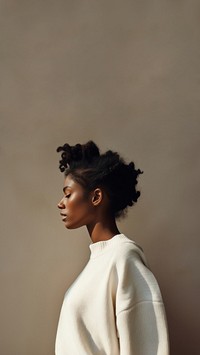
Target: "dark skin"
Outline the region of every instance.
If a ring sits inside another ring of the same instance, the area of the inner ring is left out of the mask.
[[[108,197],[105,191],[100,187],[97,188],[87,194],[83,187],[81,185],[74,181],[72,176],[68,175],[64,181],[64,189],[63,187],[64,196],[58,204],[60,211],[61,216],[66,228],[71,229],[75,229],[81,227],[85,225],[89,233],[91,239],[93,243],[101,241],[110,239],[115,235],[120,233],[117,227],[115,219],[110,210],[110,205]]]

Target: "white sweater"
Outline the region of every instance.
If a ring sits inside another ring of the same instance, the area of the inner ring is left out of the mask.
[[[90,244],[91,255],[87,264],[81,273],[66,293],[62,307],[57,331],[56,344],[56,355],[169,355],[167,326],[164,307],[157,281],[147,266],[146,260],[141,248],[123,234],[118,234],[111,239]]]

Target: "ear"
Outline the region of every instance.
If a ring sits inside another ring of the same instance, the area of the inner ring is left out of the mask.
[[[103,198],[103,193],[101,189],[99,188],[97,188],[93,191],[92,196],[92,202],[94,206],[98,206],[101,202]]]

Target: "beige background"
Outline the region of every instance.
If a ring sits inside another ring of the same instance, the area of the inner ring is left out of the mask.
[[[200,326],[199,307],[200,292],[199,259],[200,195],[199,191],[200,171],[199,166],[200,132],[199,104],[200,98],[200,46],[200,2],[194,0],[182,1],[116,0],[84,1],[66,0],[48,1],[2,0],[0,4],[1,22],[1,124],[0,132],[1,178],[1,225],[0,270],[1,282],[0,323],[0,353],[4,355],[53,355],[57,323],[64,293],[88,260],[90,241],[85,228],[68,232],[61,223],[56,205],[62,194],[63,177],[58,170],[59,155],[55,152],[57,146],[66,142],[73,144],[93,139],[104,151],[109,148],[119,151],[128,161],[132,160],[146,173],[140,178],[141,198],[137,206],[130,210],[126,219],[119,224],[121,231],[142,245],[151,266],[160,284],[166,306],[170,331],[172,355],[198,355],[200,346],[199,333]]]

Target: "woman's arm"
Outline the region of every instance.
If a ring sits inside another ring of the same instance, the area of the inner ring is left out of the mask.
[[[169,348],[167,324],[164,306],[160,290],[157,282],[154,276],[147,266],[144,254],[137,250],[122,250],[116,264],[117,279],[116,300],[116,326],[119,339],[120,351],[120,355],[169,355]]]
[[[117,316],[117,328],[119,339],[120,351],[120,355],[169,355],[169,350],[168,335],[167,326],[164,307],[162,302],[156,302],[144,301],[137,304],[130,309],[120,312]]]

